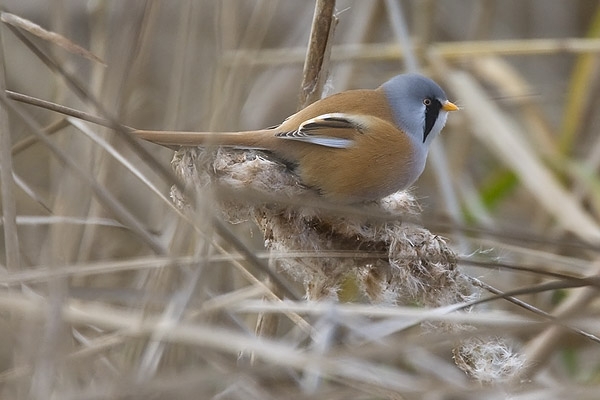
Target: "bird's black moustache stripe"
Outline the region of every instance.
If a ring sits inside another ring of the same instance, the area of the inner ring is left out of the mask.
[[[442,105],[440,101],[436,99],[432,99],[430,105],[426,106],[425,115],[425,124],[424,129],[423,142],[425,142],[427,137],[430,133],[439,115]]]

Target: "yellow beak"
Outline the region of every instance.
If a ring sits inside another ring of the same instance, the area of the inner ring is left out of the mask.
[[[447,101],[444,102],[442,106],[442,110],[447,111],[458,111],[459,109],[460,108],[453,103],[447,100]]]

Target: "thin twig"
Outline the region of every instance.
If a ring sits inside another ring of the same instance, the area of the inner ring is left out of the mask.
[[[48,101],[9,90],[6,90],[6,96],[11,99],[28,104],[43,108],[52,111],[76,118],[109,128],[113,128],[113,122],[109,119],[96,116],[89,113]],[[121,125],[122,128],[130,131],[134,129],[123,125]]]
[[[503,298],[513,304],[552,321],[560,327],[600,344],[600,338],[597,336],[578,328],[570,326],[563,322],[558,318],[526,302],[511,296],[504,296]],[[502,295],[502,291],[478,279],[470,278],[469,280],[475,285],[497,295]]]
[[[13,156],[14,156],[29,148],[34,144],[38,142],[37,136],[29,136],[19,141],[12,146],[12,152]],[[69,125],[65,118],[62,117],[57,120],[44,127],[43,130],[47,135],[51,135],[61,130]],[[11,98],[10,97],[8,89],[6,92],[7,97]]]
[[[537,372],[554,353],[554,349],[557,342],[564,336],[566,332],[563,326],[552,326],[541,333],[528,343],[524,350],[526,357],[530,361],[523,369],[520,373],[520,378],[530,379]],[[598,285],[585,287],[580,291],[575,293],[570,296],[558,306],[553,315],[556,319],[572,317],[585,312],[587,304],[598,298]],[[600,263],[597,263],[595,267],[592,271],[596,273],[600,272]],[[598,274],[595,278],[598,279]]]

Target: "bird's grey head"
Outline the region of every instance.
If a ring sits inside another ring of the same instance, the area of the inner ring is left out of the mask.
[[[445,93],[440,86],[430,79],[418,74],[403,74],[394,77],[383,84],[382,88],[387,97],[398,127],[413,137],[416,143],[424,143],[426,148],[439,133],[445,124],[448,112],[459,109],[453,103],[449,102]]]

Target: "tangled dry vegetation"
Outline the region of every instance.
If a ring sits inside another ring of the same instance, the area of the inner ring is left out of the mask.
[[[17,398],[388,399],[528,399],[597,398],[600,364],[600,325],[598,318],[599,225],[600,197],[597,172],[600,161],[599,119],[593,98],[599,87],[600,7],[590,1],[504,2],[491,0],[336,1],[336,20],[327,15],[333,1],[144,1],[5,1],[1,17],[0,172],[3,238],[0,278],[0,398]],[[344,206],[328,204],[280,164],[261,152],[210,148],[165,149],[133,138],[130,129],[237,130],[271,126],[323,93],[377,85],[405,69],[418,69],[435,78],[463,110],[454,114],[430,155],[427,171],[410,192],[397,193],[370,205]]]

